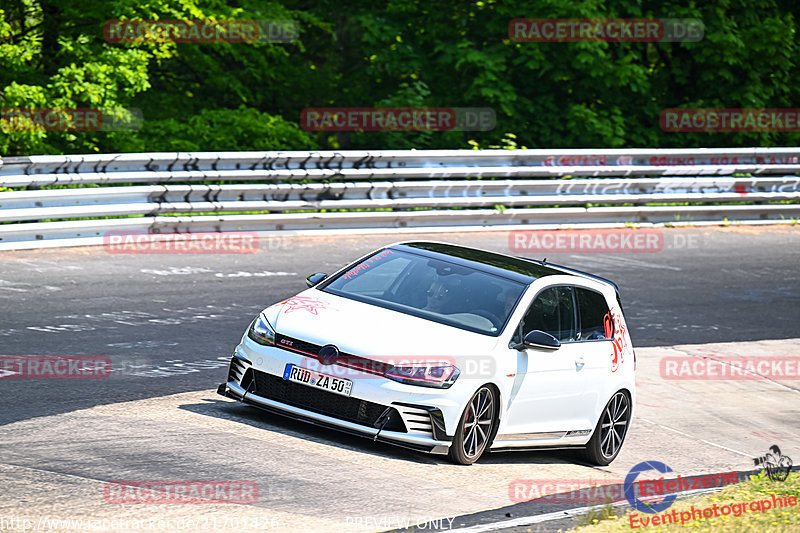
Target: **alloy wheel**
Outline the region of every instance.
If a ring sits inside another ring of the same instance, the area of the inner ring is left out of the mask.
[[[624,393],[618,392],[607,405],[604,411],[601,423],[600,448],[603,455],[608,458],[615,456],[622,444],[627,430],[628,422],[630,411],[628,398]]]
[[[489,388],[483,387],[474,395],[468,407],[463,427],[464,436],[463,441],[463,449],[466,456],[471,458],[480,455],[486,446],[490,436],[494,419],[494,394]]]

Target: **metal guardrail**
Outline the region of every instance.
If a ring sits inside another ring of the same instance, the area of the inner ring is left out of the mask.
[[[153,171],[188,171],[306,169],[327,169],[331,170],[354,169],[454,167],[463,166],[643,166],[710,165],[800,165],[800,148],[782,148],[639,149],[617,149],[603,150],[587,149],[565,150],[417,150],[241,152],[118,154],[12,157],[0,160],[0,177],[9,175],[60,174],[97,172],[102,173]]]
[[[381,228],[423,228],[512,227],[522,225],[573,226],[591,224],[719,223],[722,219],[765,222],[800,218],[800,190],[800,148],[750,148],[746,149],[596,150],[459,150],[347,152],[173,153],[17,157],[0,159],[0,187],[23,189],[0,193],[0,249],[99,243],[109,231],[176,232],[245,230],[270,231],[359,230]],[[196,181],[238,182],[217,184],[191,184]],[[87,221],[91,217],[131,217]],[[74,188],[45,188],[66,184]],[[257,212],[241,216],[231,212]]]

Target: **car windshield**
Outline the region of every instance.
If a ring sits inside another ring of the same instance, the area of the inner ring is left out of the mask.
[[[374,254],[343,273],[324,286],[323,290],[330,293],[471,331],[492,336],[499,335],[525,289],[525,284],[447,261],[397,250],[387,249]]]

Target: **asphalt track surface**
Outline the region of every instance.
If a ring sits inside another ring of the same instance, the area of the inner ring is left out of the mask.
[[[668,382],[658,377],[658,359],[666,354],[736,353],[797,356],[800,348],[800,227],[728,227],[663,229],[663,250],[649,253],[595,253],[529,254],[610,278],[619,284],[634,347],[638,347],[640,406],[623,453],[604,470],[579,465],[565,452],[492,454],[472,467],[456,467],[439,458],[402,450],[269,415],[216,396],[211,389],[224,380],[228,358],[251,319],[260,309],[303,290],[305,276],[316,271],[330,272],[373,249],[398,240],[441,240],[509,253],[507,232],[416,235],[376,235],[269,238],[255,254],[110,254],[101,247],[0,252],[0,355],[108,355],[115,372],[106,380],[0,380],[0,476],[7,493],[0,504],[0,516],[126,517],[203,515],[223,519],[234,514],[254,520],[246,530],[384,530],[397,528],[405,520],[442,519],[512,505],[508,486],[520,478],[618,481],[637,462],[657,458],[683,474],[752,469],[752,459],[777,442],[789,456],[800,457],[800,384],[796,381]],[[102,501],[102,483],[117,479],[212,479],[259,480],[259,502],[248,506],[114,506]],[[503,511],[502,516],[537,514],[562,509],[565,505],[532,502]],[[565,521],[533,527],[533,531],[565,526]]]

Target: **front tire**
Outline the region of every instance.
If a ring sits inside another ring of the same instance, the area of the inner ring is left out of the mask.
[[[592,437],[585,447],[581,452],[581,458],[592,465],[605,466],[609,464],[615,459],[622,447],[631,419],[631,404],[629,396],[624,391],[619,391],[609,401],[603,410]]]
[[[497,394],[491,386],[484,385],[471,397],[459,422],[454,439],[449,451],[449,458],[457,464],[470,465],[477,461],[486,449],[490,440],[493,436],[497,422]]]

